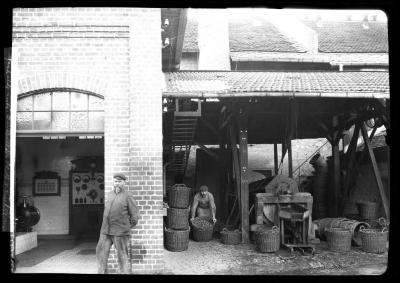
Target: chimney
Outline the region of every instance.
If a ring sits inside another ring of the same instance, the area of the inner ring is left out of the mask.
[[[198,70],[230,70],[230,58],[229,39],[228,18],[226,9],[198,9],[198,35],[199,57]]]
[[[346,21],[352,21],[352,16],[350,15],[346,15]]]
[[[365,14],[363,19],[362,26],[364,29],[369,29],[369,27],[368,22],[369,22],[368,18],[368,14]]]

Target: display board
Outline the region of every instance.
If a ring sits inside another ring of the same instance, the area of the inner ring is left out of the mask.
[[[71,200],[73,205],[83,205],[104,204],[104,173],[99,173],[81,172],[79,173],[72,173],[72,196]]]

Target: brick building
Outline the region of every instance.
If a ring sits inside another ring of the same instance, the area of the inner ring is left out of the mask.
[[[230,149],[226,140],[229,135],[219,135],[215,129],[220,129],[222,133],[234,123],[232,117],[243,117],[234,104],[249,109],[249,144],[281,144],[282,153],[288,150],[291,139],[325,138],[325,132],[318,128],[307,115],[322,110],[324,122],[329,121],[339,112],[344,111],[343,120],[351,117],[350,112],[356,107],[374,105],[378,98],[388,99],[388,72],[343,72],[343,64],[331,64],[344,54],[325,56],[326,49],[320,49],[312,31],[304,26],[300,28],[308,40],[303,42],[287,30],[278,30],[276,25],[264,22],[256,23],[255,30],[249,31],[246,24],[234,24],[229,26],[224,14],[219,11],[205,12],[199,16],[210,21],[203,21],[198,28],[186,23],[186,11],[178,9],[118,8],[25,8],[13,10],[13,35],[11,95],[11,138],[11,152],[10,165],[17,168],[11,175],[11,206],[20,204],[24,195],[34,195],[31,199],[41,212],[41,219],[33,230],[39,235],[70,235],[76,237],[96,237],[100,225],[105,193],[113,189],[112,176],[115,171],[126,173],[128,190],[134,194],[140,209],[139,225],[131,231],[131,260],[133,273],[158,273],[163,271],[163,201],[166,186],[173,181],[175,176],[186,172],[190,149],[195,144],[210,156],[210,151],[206,146],[213,145],[225,150]],[[187,133],[191,137],[178,143],[174,142],[174,117],[180,116],[193,120],[194,127]],[[299,116],[299,132],[294,136],[288,136],[288,106],[295,97],[303,109]],[[371,68],[387,68],[387,54],[382,56],[359,56]],[[227,194],[219,196],[222,219],[227,216],[229,202],[221,201]],[[109,262],[110,272],[115,272],[117,267],[115,253],[111,252]],[[265,34],[260,43],[242,36],[246,34]],[[61,180],[50,189],[38,186],[50,179]],[[242,161],[247,159],[247,141],[239,146]],[[243,190],[249,180],[236,176],[236,186]],[[257,165],[272,170],[273,154],[264,153],[269,164]],[[243,140],[247,140],[247,125],[241,130]],[[248,223],[241,226],[243,235],[248,235]],[[192,186],[197,188],[201,179],[198,174]],[[249,207],[243,206],[241,217],[245,217]],[[202,169],[208,166],[203,155]],[[298,150],[304,153],[309,147],[303,150],[301,143]],[[332,107],[332,96],[338,103]],[[268,115],[279,115],[276,121]],[[249,173],[244,171],[241,176],[249,177]],[[239,164],[246,170],[248,164]],[[11,208],[11,220],[15,216]],[[212,18],[225,21],[214,22]]]

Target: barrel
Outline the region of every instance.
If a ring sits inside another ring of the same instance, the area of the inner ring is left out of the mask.
[[[375,220],[377,217],[377,204],[376,202],[368,201],[361,201],[357,203],[357,206],[360,214],[360,218],[364,220]]]

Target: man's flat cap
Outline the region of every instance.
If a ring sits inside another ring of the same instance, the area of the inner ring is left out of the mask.
[[[120,173],[115,173],[113,177],[117,179],[126,180],[126,176],[124,174]]]

